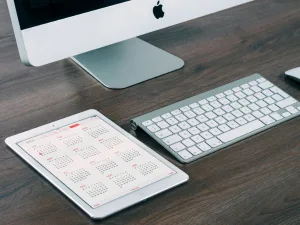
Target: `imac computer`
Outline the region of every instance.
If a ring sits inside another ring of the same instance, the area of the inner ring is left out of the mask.
[[[189,20],[242,4],[252,0],[161,0],[44,0],[7,0],[8,6],[21,59],[24,64],[32,66],[40,66],[70,57],[85,70],[108,88],[118,89],[127,87],[181,68],[185,65],[183,60],[143,41],[135,37],[154,31]]]

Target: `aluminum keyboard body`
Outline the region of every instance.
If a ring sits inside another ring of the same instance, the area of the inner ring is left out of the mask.
[[[212,90],[184,100],[141,116],[132,120],[131,123],[134,130],[140,127],[172,154],[181,162],[188,163],[212,153],[228,146],[293,118],[300,114],[300,103],[257,73],[250,76]]]

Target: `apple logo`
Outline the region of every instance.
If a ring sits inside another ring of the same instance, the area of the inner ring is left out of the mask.
[[[162,3],[161,5],[159,0],[157,3],[157,4],[153,9],[153,13],[156,18],[156,19],[163,18],[165,13],[164,12],[162,8],[163,7]]]

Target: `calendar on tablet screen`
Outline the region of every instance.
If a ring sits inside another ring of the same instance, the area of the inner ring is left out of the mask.
[[[94,116],[66,126],[18,143],[19,146],[82,199],[94,209],[109,202],[133,192],[172,175],[177,173],[145,150],[108,124],[97,116]]]

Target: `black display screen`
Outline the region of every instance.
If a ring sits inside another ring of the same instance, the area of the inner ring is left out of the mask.
[[[22,30],[47,23],[66,18],[80,14],[107,7],[117,4],[129,1],[130,0],[15,0],[15,4],[19,20],[20,26]]]

